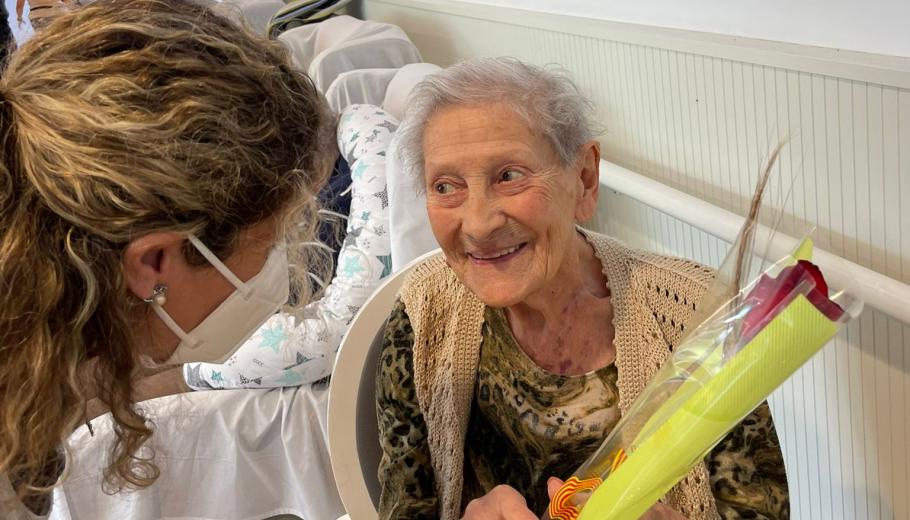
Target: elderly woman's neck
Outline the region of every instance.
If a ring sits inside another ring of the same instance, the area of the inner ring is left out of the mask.
[[[579,232],[574,242],[573,251],[568,255],[550,284],[526,298],[523,302],[506,308],[506,314],[517,337],[520,331],[530,333],[536,330],[559,330],[559,324],[565,324],[567,319],[572,320],[572,316],[577,316],[579,309],[603,305],[610,294],[600,261],[594,253],[593,248]]]

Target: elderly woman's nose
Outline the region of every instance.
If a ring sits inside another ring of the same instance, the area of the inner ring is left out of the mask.
[[[462,231],[471,238],[475,240],[483,240],[504,224],[506,219],[497,201],[483,192],[476,192],[469,195],[462,219]]]

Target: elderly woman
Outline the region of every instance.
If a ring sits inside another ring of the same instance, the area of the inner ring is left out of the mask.
[[[46,491],[58,478],[65,439],[92,415],[87,402],[95,400],[111,411],[114,433],[103,472],[109,489],[149,487],[161,472],[145,448],[155,433],[136,401],[141,398],[145,366],[224,359],[295,293],[298,305],[307,304],[310,294],[304,273],[312,264],[295,245],[314,239],[316,220],[314,194],[328,177],[332,121],[319,93],[307,76],[292,69],[283,48],[255,37],[190,0],[112,0],[63,15],[54,23],[67,38],[40,32],[13,55],[0,80],[0,451],[0,518],[18,518],[46,512]],[[180,371],[171,383],[180,388]]]
[[[426,80],[412,94],[409,111],[400,131],[401,157],[409,173],[423,178],[431,227],[444,253],[421,264],[405,284],[387,324],[377,383],[377,404],[383,452],[379,472],[382,489],[379,516],[384,519],[538,518],[559,481],[550,477],[565,478],[597,448],[679,341],[713,273],[692,262],[633,250],[612,239],[577,227],[594,216],[598,195],[599,144],[593,139],[590,105],[566,77],[510,59],[481,59],[457,65]],[[660,518],[777,518],[788,517],[788,493],[781,455],[767,405],[752,414],[648,514]]]

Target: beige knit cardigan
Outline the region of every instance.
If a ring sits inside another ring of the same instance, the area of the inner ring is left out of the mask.
[[[458,520],[462,510],[464,447],[478,366],[485,306],[455,275],[440,254],[418,266],[403,286],[400,295],[414,332],[413,359],[416,396],[427,426],[429,447],[442,520]],[[713,275],[712,271],[692,262],[633,250],[606,236],[580,230],[592,246],[603,267],[612,295],[620,413],[625,413],[666,359],[683,334],[687,323]],[[701,462],[667,495],[665,502],[691,519],[718,519],[705,465]]]

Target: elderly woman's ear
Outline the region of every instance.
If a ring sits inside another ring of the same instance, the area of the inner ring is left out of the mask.
[[[596,211],[599,189],[600,143],[594,139],[582,145],[575,168],[576,180],[576,197],[575,220],[579,223],[583,223],[592,219]]]

